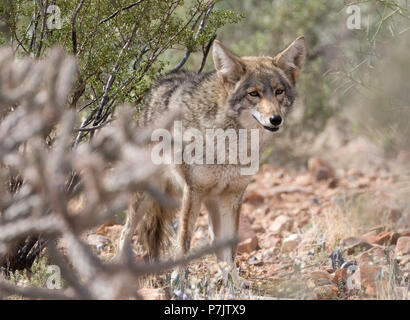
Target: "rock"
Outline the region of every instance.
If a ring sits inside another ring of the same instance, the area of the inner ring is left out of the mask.
[[[382,248],[378,247],[374,247],[356,256],[356,259],[360,265],[365,264],[378,264],[376,265],[383,264],[387,264],[387,260],[386,253]]]
[[[267,238],[267,239],[265,238],[263,243],[264,247],[271,249],[279,249],[280,241],[281,243],[281,238],[277,237],[276,237],[273,235],[272,235]]]
[[[407,237],[402,237],[398,239],[395,250],[396,257],[403,256],[410,254],[410,237],[406,236]]]
[[[252,190],[245,193],[243,201],[246,202],[248,202],[254,204],[259,204],[264,202],[264,198],[262,194],[261,194],[255,190]]]
[[[400,236],[403,237],[410,237],[410,229],[403,229],[399,231]]]
[[[325,285],[332,284],[332,277],[327,271],[317,270],[316,271],[312,271],[310,274],[310,278],[316,286],[321,286]]]
[[[238,237],[239,235],[238,253],[250,253],[258,248],[258,239],[255,232],[252,229],[251,224],[249,221],[248,217],[245,215],[241,215],[240,217],[239,232]]]
[[[239,241],[241,241],[245,240],[249,238],[252,238],[256,236],[254,230],[253,232],[252,227],[249,219],[247,215],[242,214],[240,217],[239,228],[238,237],[239,235]]]
[[[407,255],[405,256],[400,257],[399,262],[400,260],[400,265],[402,265],[405,269],[409,269],[410,271],[410,266],[407,265],[410,264],[410,255]]]
[[[378,233],[378,234],[374,231],[364,234],[363,239],[365,240],[372,244],[385,245],[389,245],[393,244],[394,245],[396,244],[399,237],[399,233],[393,232],[386,232]]]
[[[269,229],[272,233],[277,234],[278,234],[285,230],[289,230],[292,222],[292,219],[287,216],[283,215],[280,215],[274,220]]]
[[[377,230],[373,230],[367,233],[362,236],[363,239],[369,242],[373,241],[377,236],[379,233],[379,231]]]
[[[328,284],[330,285],[326,285],[315,288],[314,291],[315,294],[317,299],[322,300],[336,299],[338,293],[338,289],[336,285],[334,284]]]
[[[151,288],[139,288],[137,292],[139,296],[140,296],[142,300],[167,300],[167,296],[165,290],[161,289]]]
[[[265,230],[261,223],[256,223],[251,226],[252,230],[256,233],[264,233],[265,231]]]
[[[372,248],[372,245],[368,242],[361,238],[354,237],[350,237],[343,240],[343,245],[348,254],[354,254],[359,252],[368,250],[368,249]]]
[[[330,179],[335,177],[335,173],[333,168],[326,162],[323,160],[319,158],[310,158],[308,162],[308,168],[311,175],[313,177],[318,181]]]
[[[285,252],[290,252],[294,250],[297,247],[301,240],[301,237],[297,234],[292,234],[284,239],[282,245],[282,251]]]
[[[370,296],[376,296],[377,292],[376,282],[376,278],[379,273],[381,269],[379,266],[369,265],[360,265],[359,269],[360,273],[360,279],[361,285],[365,290],[366,294]]]
[[[254,251],[258,248],[258,244],[257,239],[253,238],[249,238],[239,243],[237,249],[238,253],[248,253],[248,254]]]
[[[312,177],[308,174],[300,174],[302,175],[298,175],[295,180],[295,184],[298,185],[303,186],[307,186],[312,184]]]
[[[263,261],[258,259],[257,257],[253,256],[252,257],[248,259],[248,264],[251,265],[257,266],[261,266],[265,263]]]
[[[338,285],[340,284],[344,285],[346,282],[348,276],[346,268],[340,268],[336,270],[333,279],[332,277],[332,282]]]
[[[337,188],[339,182],[337,178],[334,178],[330,180],[328,184],[328,188],[333,189]]]

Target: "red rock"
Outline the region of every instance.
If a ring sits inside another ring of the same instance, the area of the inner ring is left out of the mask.
[[[308,162],[308,168],[311,175],[313,177],[318,181],[330,179],[335,177],[335,173],[333,168],[326,162],[323,160],[319,158],[310,158]]]
[[[333,178],[333,179],[329,181],[328,186],[328,188],[333,189],[337,188],[339,182],[337,178]]]
[[[349,237],[343,240],[343,245],[349,255],[368,250],[368,249],[372,248],[372,245],[368,242],[361,238],[353,237]]]
[[[280,215],[274,220],[269,229],[272,233],[277,234],[278,234],[285,230],[289,230],[292,222],[292,219],[287,216],[283,215]]]
[[[238,253],[250,253],[258,248],[258,240],[256,234],[252,229],[251,224],[249,221],[248,217],[245,215],[241,215],[240,217],[239,232],[239,236]]]
[[[376,278],[379,273],[381,269],[379,266],[369,265],[360,265],[360,279],[362,287],[364,288],[367,295],[372,296],[376,296],[377,292],[376,283]]]
[[[383,232],[378,234],[374,234],[377,232],[373,231],[364,235],[363,238],[364,239],[370,243],[374,244],[383,245],[387,245],[391,244],[395,245],[396,244],[399,237],[399,233],[393,232]]]
[[[242,241],[248,239],[248,238],[252,238],[256,236],[255,232],[252,229],[252,227],[248,217],[247,216],[242,214],[240,217],[239,228],[239,241]]]
[[[253,190],[245,193],[243,201],[245,202],[249,202],[253,204],[263,203],[264,199],[263,195],[256,191],[257,190]]]
[[[359,264],[369,264],[373,262],[373,256],[367,251],[360,254],[356,257],[356,261],[357,260]]]
[[[396,256],[404,256],[410,254],[410,237],[403,237],[399,238],[396,245],[395,252]]]
[[[137,292],[141,299],[144,300],[167,300],[167,296],[165,290],[161,289],[151,288],[139,288]]]
[[[254,251],[258,248],[258,243],[257,239],[253,238],[249,238],[245,240],[240,242],[238,245],[237,249],[238,253],[248,253],[248,254]]]
[[[344,285],[346,282],[348,276],[347,271],[347,269],[341,269],[341,268],[336,270],[333,279],[332,277],[332,282],[338,285],[340,284],[340,283]]]
[[[312,184],[312,179],[310,175],[308,174],[301,174],[303,175],[298,175],[295,180],[295,183],[296,185],[307,186]]]
[[[294,250],[298,245],[301,240],[301,237],[297,234],[292,234],[284,239],[282,245],[282,251],[285,252],[290,252]]]

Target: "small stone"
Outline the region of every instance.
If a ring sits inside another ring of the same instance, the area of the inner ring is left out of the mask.
[[[257,238],[249,238],[243,241],[238,244],[237,250],[239,254],[244,253],[248,253],[248,254],[254,251],[258,248],[258,245]]]
[[[335,177],[334,169],[326,162],[323,160],[319,158],[310,158],[308,162],[308,168],[311,175],[313,177],[318,181],[330,179]]]
[[[285,230],[289,230],[292,222],[292,219],[287,216],[283,215],[280,215],[274,220],[269,229],[272,233],[277,234],[278,234]]]
[[[265,230],[261,223],[256,223],[252,225],[252,230],[257,233],[265,233]]]
[[[330,180],[328,184],[328,188],[333,189],[337,188],[338,184],[338,179],[336,178],[334,178]]]
[[[142,300],[167,300],[167,296],[165,290],[161,289],[151,288],[139,288],[137,292],[139,296],[140,296]]]
[[[263,261],[258,259],[257,257],[253,256],[252,257],[248,259],[248,264],[251,265],[257,266],[261,266],[265,263]]]
[[[308,174],[301,174],[300,176],[299,174],[295,180],[295,184],[298,185],[303,186],[307,186],[311,184],[312,182],[311,176]]]
[[[297,247],[301,240],[300,236],[297,234],[292,234],[284,239],[282,245],[282,251],[285,252],[290,252],[294,250]]]
[[[398,239],[396,246],[395,251],[396,256],[404,256],[410,254],[410,237],[409,237],[405,236],[407,237],[402,237]]]
[[[238,253],[250,253],[258,248],[258,239],[255,233],[252,229],[251,224],[249,221],[248,217],[245,215],[241,215],[240,217],[239,234],[238,232],[239,240],[238,249]]]
[[[244,197],[243,201],[246,202],[253,203],[251,204],[256,204],[263,203],[264,201],[264,199],[263,195],[256,191],[257,190],[253,190],[248,192],[244,195]]]

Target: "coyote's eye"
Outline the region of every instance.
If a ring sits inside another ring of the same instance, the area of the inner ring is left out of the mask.
[[[276,96],[283,94],[284,92],[284,90],[282,89],[278,89],[275,91],[275,95],[278,95]]]
[[[249,95],[253,97],[259,97],[260,96],[258,92],[256,91],[253,91],[249,92]]]

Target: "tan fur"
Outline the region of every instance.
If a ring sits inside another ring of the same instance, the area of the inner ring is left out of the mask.
[[[138,120],[140,126],[155,125],[155,121],[172,109],[181,110],[182,129],[197,128],[203,133],[210,128],[227,130],[258,129],[260,137],[260,152],[272,142],[273,133],[264,127],[272,128],[269,118],[275,115],[285,117],[292,105],[295,98],[294,84],[303,66],[305,51],[303,38],[298,38],[290,47],[276,57],[248,57],[238,58],[218,41],[214,43],[213,53],[216,72],[203,75],[183,72],[171,74],[159,80],[151,89],[146,98],[145,107]],[[186,254],[189,250],[196,220],[203,203],[210,215],[210,234],[213,241],[236,236],[238,231],[240,210],[244,192],[251,178],[240,173],[241,165],[226,164],[190,165],[186,164],[170,166],[163,181],[157,182],[157,186],[161,191],[182,197],[178,229],[180,254]],[[160,252],[160,246],[165,243],[167,238],[166,227],[173,215],[171,211],[156,204],[149,196],[139,194],[130,207],[120,243],[119,255],[131,237],[139,217],[145,216],[141,228],[143,238],[152,258],[157,259]],[[217,253],[218,259],[233,265],[237,248],[233,246]],[[249,94],[256,90],[260,96],[254,97]],[[283,94],[277,94],[277,88],[286,90]]]

